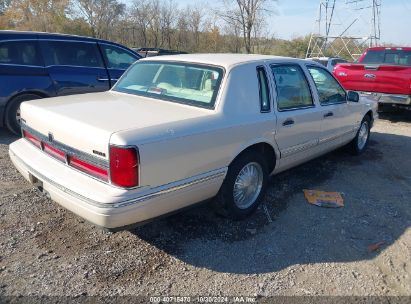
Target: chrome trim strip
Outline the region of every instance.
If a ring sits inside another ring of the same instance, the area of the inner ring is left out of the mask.
[[[353,129],[342,133],[335,134],[328,137],[320,138],[320,139],[319,143],[321,144],[330,141],[332,141],[339,138],[344,136],[355,132],[356,130],[357,129]]]
[[[193,179],[192,178],[181,180],[180,181],[153,188],[152,189],[153,192],[136,198],[114,204],[112,204],[112,208],[123,207],[134,204],[139,203],[152,199],[177,191],[185,189],[192,186],[212,180],[220,177],[224,177],[226,174],[226,169],[224,168],[205,173],[206,174],[197,175],[197,179],[189,181],[189,179]]]
[[[62,151],[69,155],[77,157],[92,164],[107,170],[109,169],[109,164],[108,160],[99,158],[89,154],[68,146],[55,140],[50,142],[47,136],[44,135],[30,127],[26,124],[22,122],[21,127],[22,130],[25,130],[37,137],[42,141],[52,146],[53,147]]]
[[[139,203],[165,195],[170,193],[188,188],[192,186],[225,176],[227,168],[222,168],[198,175],[190,178],[167,184],[150,189],[148,193],[142,195],[132,199],[114,203],[101,203],[86,197],[71,190],[48,178],[34,169],[26,163],[12,151],[10,151],[15,159],[23,165],[29,173],[34,175],[37,178],[44,182],[50,183],[52,185],[65,193],[70,195],[90,205],[100,208],[106,209],[126,207],[127,206]]]
[[[39,65],[31,65],[10,63],[0,63],[0,66],[12,66],[25,67],[38,68],[42,68],[44,69],[45,68],[44,64],[43,66]]]
[[[308,149],[317,145],[318,144],[318,140],[317,139],[313,139],[304,143],[293,146],[285,149],[281,151],[281,156],[282,158],[287,157],[293,154],[304,151]]]

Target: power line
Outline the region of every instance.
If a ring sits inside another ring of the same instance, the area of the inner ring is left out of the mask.
[[[319,6],[318,15],[315,21],[315,29],[311,34],[309,46],[307,50],[306,57],[323,57],[327,54],[331,54],[331,56],[338,56],[344,53],[355,59],[362,53],[362,48],[366,46],[376,46],[380,44],[381,27],[380,25],[381,5],[382,0],[321,0]],[[339,23],[335,23],[335,19],[339,19]]]

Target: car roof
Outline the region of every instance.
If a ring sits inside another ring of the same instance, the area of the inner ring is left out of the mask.
[[[237,65],[245,64],[255,62],[259,62],[263,63],[266,61],[270,61],[270,63],[297,62],[306,62],[305,60],[288,57],[273,56],[269,55],[245,54],[237,54],[225,53],[221,54],[215,53],[211,53],[209,54],[192,54],[168,55],[156,57],[150,57],[142,59],[144,61],[168,61],[185,62],[214,65],[221,66],[227,69]]]
[[[129,48],[120,44],[113,42],[101,39],[90,37],[75,35],[64,34],[58,33],[38,32],[32,31],[26,31],[4,30],[0,30],[0,40],[5,40],[9,39],[12,40],[17,39],[15,40],[22,39],[49,39],[64,40],[68,40],[96,42],[102,42],[126,48],[134,53],[136,53]]]
[[[309,57],[311,58],[306,58],[306,60],[323,60],[325,61],[329,60],[333,60],[338,59],[345,60],[344,58],[338,57]]]
[[[403,50],[410,51],[411,49],[411,47],[401,47],[395,46],[397,47],[372,47],[367,49],[367,51],[370,50]]]

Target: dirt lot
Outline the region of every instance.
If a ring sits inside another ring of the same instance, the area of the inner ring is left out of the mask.
[[[205,204],[165,219],[156,221],[134,230],[115,233],[105,232],[91,225],[42,196],[25,181],[12,166],[8,156],[8,144],[17,138],[0,129],[0,296],[33,295],[184,295],[248,295],[252,296],[285,295],[411,295],[411,113],[401,115],[393,114],[378,121],[373,131],[369,149],[361,157],[353,157],[342,149],[272,178],[265,204],[250,219],[240,222],[234,222],[215,216]],[[343,192],[346,207],[338,209],[325,209],[307,204],[301,189],[315,189]],[[367,246],[384,240],[382,247],[374,252],[368,252]]]

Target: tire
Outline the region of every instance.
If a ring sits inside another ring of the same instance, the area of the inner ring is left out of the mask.
[[[213,203],[214,210],[219,214],[235,220],[241,220],[248,216],[254,212],[265,195],[267,186],[268,176],[268,167],[263,156],[257,152],[251,151],[238,156],[228,168],[227,175],[219,192]],[[247,187],[241,187],[241,184],[252,182],[253,180],[256,181]],[[246,193],[247,194],[241,197],[241,193]],[[254,179],[246,179],[249,178],[254,175]]]
[[[7,108],[6,106],[5,120],[5,124],[10,131],[17,135],[20,135],[20,131],[19,110],[21,103],[25,101],[43,98],[41,96],[33,94],[23,94],[25,95],[20,95],[11,99],[8,103]]]
[[[363,119],[355,137],[351,142],[349,145],[352,154],[355,155],[359,155],[364,152],[367,147],[369,140],[370,136],[371,120],[369,116],[368,115],[363,118]]]

